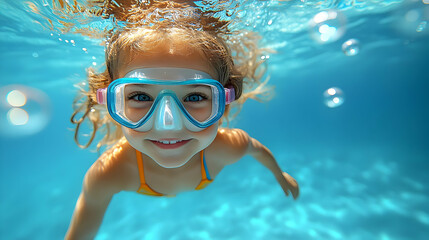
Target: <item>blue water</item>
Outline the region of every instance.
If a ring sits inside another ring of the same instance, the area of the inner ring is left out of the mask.
[[[415,29],[401,29],[397,27],[404,17],[413,20],[417,10],[419,23],[429,21],[429,6],[421,1],[373,1],[367,4],[363,1],[356,1],[354,6],[350,1],[290,1],[279,7],[265,5],[250,11],[248,22],[257,24],[255,29],[265,37],[264,44],[276,50],[278,54],[270,54],[269,63],[270,84],[276,87],[274,99],[264,103],[249,101],[231,125],[243,129],[271,149],[282,168],[297,179],[301,188],[301,197],[296,201],[285,197],[272,175],[252,158],[247,157],[222,171],[211,186],[202,191],[183,193],[174,198],[152,198],[130,193],[120,193],[112,200],[96,239],[318,239],[377,239],[382,240],[425,239],[429,233],[429,190],[427,186],[429,165],[429,41],[428,26],[418,33]],[[0,239],[62,239],[68,227],[86,170],[99,156],[94,147],[89,150],[78,149],[73,139],[73,126],[69,121],[72,111],[71,105],[77,90],[74,86],[85,79],[85,68],[94,64],[102,70],[103,48],[97,41],[75,35],[64,35],[44,29],[34,22],[21,1],[1,0],[0,5],[0,88],[16,83],[37,89],[47,94],[50,104],[43,102],[49,110],[47,123],[39,132],[31,134],[4,121],[0,127]],[[311,39],[304,25],[316,13],[325,7],[341,9],[348,18],[347,33],[334,43],[320,44]],[[344,93],[344,104],[335,108],[328,108],[323,101],[323,92],[331,87],[339,87]],[[346,56],[341,50],[342,43],[351,38],[359,39],[361,48],[357,56]],[[4,110],[0,119],[6,119]]]

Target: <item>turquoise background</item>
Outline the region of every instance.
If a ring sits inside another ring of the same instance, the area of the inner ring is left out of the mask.
[[[96,239],[349,239],[374,239],[387,240],[410,239],[427,239],[429,224],[429,191],[426,184],[429,180],[429,107],[429,36],[427,27],[420,32],[415,31],[415,23],[399,27],[408,14],[419,13],[416,21],[420,23],[429,21],[429,6],[421,1],[355,1],[294,1],[281,3],[262,1],[248,1],[246,20],[254,25],[242,24],[263,35],[263,44],[276,50],[277,54],[270,54],[269,63],[270,84],[276,87],[273,100],[263,103],[249,100],[231,126],[243,129],[271,149],[281,167],[297,179],[301,188],[301,197],[296,201],[286,197],[270,172],[249,156],[224,169],[210,186],[203,191],[187,192],[172,198],[154,198],[131,193],[120,193],[112,200]],[[101,69],[104,57],[103,47],[97,41],[71,34],[64,35],[43,28],[31,20],[41,20],[28,12],[22,1],[0,0],[0,88],[5,89],[12,84],[24,85],[44,92],[49,100],[42,104],[50,109],[45,127],[39,132],[32,134],[1,121],[0,151],[0,239],[62,239],[67,229],[79,193],[85,172],[99,156],[94,145],[89,151],[78,148],[73,139],[73,126],[69,120],[73,111],[71,105],[78,89],[73,86],[85,80],[85,69],[94,64]],[[312,40],[304,26],[313,15],[326,8],[341,9],[348,19],[347,32],[338,41],[322,45]],[[344,91],[344,103],[336,108],[328,108],[323,101],[323,92],[330,87],[338,87]],[[355,56],[346,56],[341,50],[342,43],[351,38],[360,40],[360,53]],[[0,118],[5,119],[6,111],[3,107]],[[0,103],[5,104],[4,95]]]

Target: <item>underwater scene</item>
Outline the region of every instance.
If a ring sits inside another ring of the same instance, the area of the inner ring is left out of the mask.
[[[253,0],[247,1],[205,0],[194,3],[204,11],[218,9],[220,18],[233,22],[230,27],[255,32],[261,36],[260,45],[268,50],[260,56],[267,68],[266,77],[274,88],[269,101],[248,100],[228,126],[244,130],[270,149],[281,167],[300,183],[300,195],[297,200],[286,196],[272,174],[250,155],[225,168],[211,185],[201,191],[184,192],[172,198],[143,196],[132,192],[121,192],[113,197],[95,239],[149,239],[209,239],[254,240],[258,239],[329,240],[337,239],[358,240],[424,240],[429,233],[429,136],[429,0],[328,0]],[[86,69],[92,67],[100,71],[104,69],[104,46],[100,41],[73,30],[67,33],[56,27],[60,23],[64,25],[74,19],[63,19],[54,7],[63,4],[73,4],[74,0],[0,0],[0,239],[30,240],[64,239],[80,192],[85,173],[104,150],[98,151],[95,144],[84,150],[74,142],[74,125],[69,121],[73,111],[72,105],[79,88],[85,88]],[[112,19],[87,19],[77,15],[78,23],[96,28],[104,28]]]

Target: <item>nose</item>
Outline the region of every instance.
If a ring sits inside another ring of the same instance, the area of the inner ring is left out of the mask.
[[[160,100],[159,107],[159,112],[158,110],[156,114],[155,125],[155,130],[162,131],[181,130],[183,127],[182,116],[181,118],[180,110],[177,105],[173,98],[170,96],[165,96]]]

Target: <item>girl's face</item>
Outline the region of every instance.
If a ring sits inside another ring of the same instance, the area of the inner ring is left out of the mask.
[[[219,124],[216,123],[198,132],[191,131],[184,127],[179,130],[161,130],[153,128],[144,132],[134,130],[123,126],[122,128],[124,135],[132,147],[151,157],[156,163],[165,168],[176,168],[185,164],[196,154],[210,145],[216,136]],[[123,64],[118,67],[119,78],[124,77],[127,73],[135,69],[168,67],[175,68],[184,68],[198,70],[209,74],[213,79],[217,79],[215,72],[205,59],[196,53],[186,55],[176,54],[170,51],[167,49],[160,49],[154,54],[135,54],[127,61],[119,61]]]

